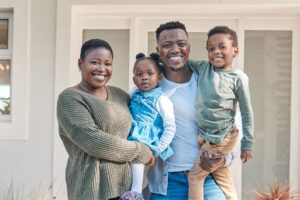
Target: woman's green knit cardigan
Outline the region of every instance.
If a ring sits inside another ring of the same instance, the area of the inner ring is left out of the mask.
[[[132,121],[128,106],[130,99],[127,93],[115,87],[107,86],[106,88],[108,95],[107,100],[101,100],[87,93],[81,91],[75,88],[69,88],[63,91],[59,96],[57,104],[57,117],[59,125],[59,134],[69,155],[66,171],[66,181],[69,200],[107,200],[111,198],[120,196],[122,193],[130,189],[131,181],[131,170],[128,162],[136,162],[145,164],[150,160],[151,152],[149,148],[143,144],[127,140]]]

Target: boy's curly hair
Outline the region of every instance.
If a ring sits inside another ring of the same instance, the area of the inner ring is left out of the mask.
[[[217,34],[221,33],[222,34],[227,34],[229,35],[231,40],[232,40],[232,45],[237,47],[238,45],[238,39],[237,35],[235,31],[226,26],[216,26],[210,30],[209,31],[207,34],[208,38],[207,42],[208,42],[209,38],[214,35]]]

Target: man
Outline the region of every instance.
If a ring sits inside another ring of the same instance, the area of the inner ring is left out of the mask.
[[[175,116],[176,128],[175,136],[171,144],[171,146],[174,151],[174,155],[165,162],[157,158],[155,166],[150,169],[148,175],[149,183],[149,187],[151,194],[151,200],[188,200],[188,172],[192,167],[196,159],[200,154],[199,146],[197,142],[198,128],[195,118],[195,101],[197,84],[196,75],[189,67],[190,44],[188,34],[183,23],[177,22],[169,22],[161,25],[156,31],[157,47],[158,53],[164,66],[164,77],[160,84],[164,91],[169,97],[173,103]],[[205,200],[225,200],[224,195],[215,181],[212,176],[208,176],[205,181],[204,186],[204,196]],[[215,169],[223,166],[232,160],[231,154],[224,159],[224,156],[216,155],[215,159],[208,158],[207,154],[201,153],[201,167],[207,171],[212,171]]]

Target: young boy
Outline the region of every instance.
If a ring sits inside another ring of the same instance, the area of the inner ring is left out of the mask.
[[[243,137],[241,143],[241,158],[243,163],[252,158],[253,132],[253,114],[250,99],[250,95],[248,85],[248,78],[246,74],[232,66],[233,59],[238,55],[238,42],[236,32],[225,26],[217,26],[210,30],[208,34],[207,47],[209,63],[205,62],[199,62],[191,61],[190,66],[198,66],[192,69],[199,75],[197,81],[198,87],[196,101],[196,116],[200,131],[199,136],[199,142],[201,149],[210,155],[219,152],[226,154],[230,153],[238,140],[238,129],[236,128],[234,119],[236,112],[237,103],[239,103],[242,119]],[[200,158],[198,158],[195,163],[189,174],[189,200],[203,199],[203,182],[205,178],[209,173],[200,168]],[[219,168],[212,173],[215,179],[225,194],[226,199],[238,199],[233,184],[231,172],[228,166]]]

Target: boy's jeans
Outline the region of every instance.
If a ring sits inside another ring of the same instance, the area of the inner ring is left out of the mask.
[[[169,172],[168,175],[168,185],[167,196],[163,195],[157,194],[152,193],[150,199],[153,200],[188,200],[188,173],[186,172]],[[225,197],[223,193],[211,175],[206,177],[204,184],[204,200],[225,200]]]

